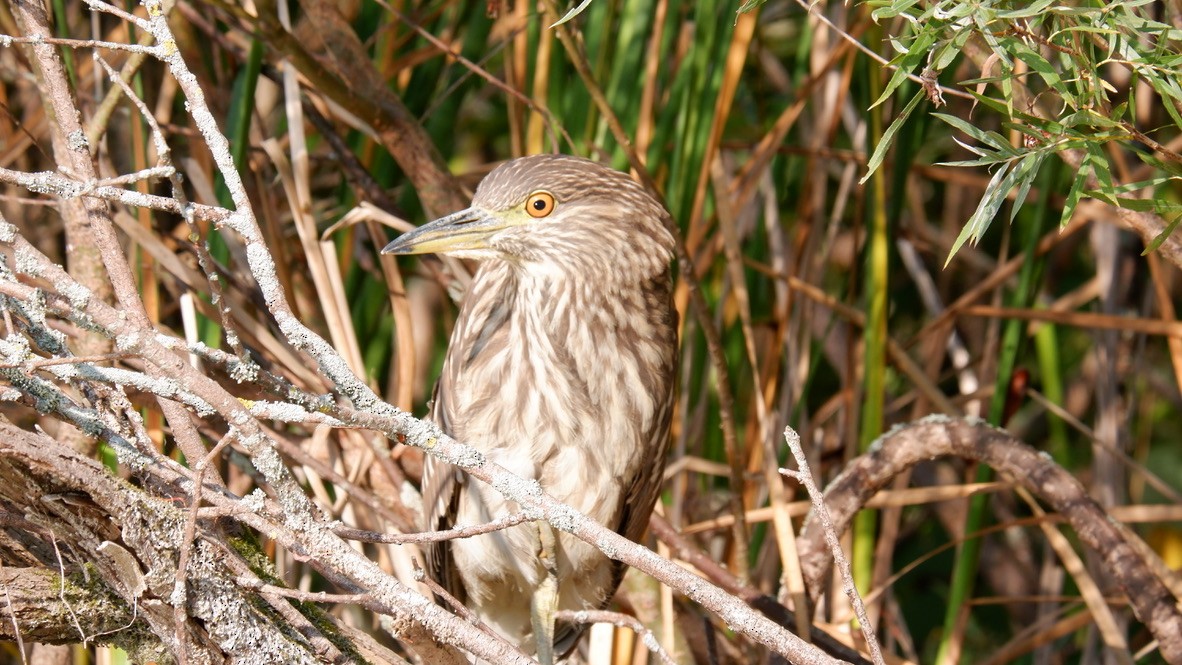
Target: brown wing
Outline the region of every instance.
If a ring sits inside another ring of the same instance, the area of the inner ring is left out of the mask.
[[[665,388],[665,402],[659,410],[645,441],[645,454],[650,463],[640,465],[635,474],[626,484],[620,510],[617,532],[633,541],[639,541],[647,528],[653,507],[661,491],[669,441],[669,430],[672,416],[674,395],[673,386],[676,372],[678,315],[673,303],[671,283],[668,274],[651,281],[646,290],[646,303],[656,330],[665,337],[664,346],[668,351],[665,361],[652,380]],[[616,562],[614,591],[621,581],[626,568],[624,564]]]
[[[456,436],[457,423],[453,422],[457,405],[447,401],[448,386],[455,386],[461,379],[460,374],[489,343],[496,345],[494,338],[503,330],[511,309],[512,288],[501,288],[511,276],[488,277],[493,271],[503,269],[493,262],[482,265],[474,279],[471,291],[465,296],[450,340],[441,375],[434,389],[429,417],[449,436]],[[429,530],[447,530],[455,525],[462,494],[471,481],[461,470],[427,455],[421,487],[424,505],[424,529]],[[449,541],[427,544],[424,548],[428,574],[461,603],[466,603],[467,594],[456,568]],[[491,288],[504,290],[504,297],[492,298],[481,290]]]
[[[422,483],[424,518],[424,530],[450,530],[455,524],[461,491],[466,479],[459,470],[429,455],[425,459]],[[466,592],[459,576],[447,541],[427,543],[423,548],[428,574],[462,604],[466,602]],[[433,393],[430,417],[446,433],[450,434],[452,430],[446,416],[446,406],[441,400],[440,382],[437,382]]]

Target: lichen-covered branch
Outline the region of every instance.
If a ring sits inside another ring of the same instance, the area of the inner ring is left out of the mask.
[[[2,567],[0,571],[0,640],[13,641],[20,639],[31,642],[56,644],[73,643],[88,639],[117,643],[145,638],[142,630],[134,629],[131,608],[98,580],[97,571],[87,574],[79,570],[68,571],[64,579],[58,571],[48,567]]]

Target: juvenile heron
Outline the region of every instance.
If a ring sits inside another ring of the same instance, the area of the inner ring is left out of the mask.
[[[470,208],[429,223],[387,245],[385,254],[441,253],[481,262],[462,304],[434,395],[431,416],[451,437],[480,449],[487,457],[523,477],[537,480],[546,492],[634,541],[643,534],[660,487],[667,447],[677,346],[677,315],[672,302],[669,266],[674,241],[664,225],[668,212],[627,175],[584,159],[551,154],[514,159],[493,170],[478,186]],[[582,629],[552,622],[553,610],[599,609],[611,600],[625,569],[587,543],[538,523],[427,547],[428,568],[437,581],[508,639],[544,661],[570,652]],[[422,481],[427,529],[481,524],[519,509],[494,489],[473,481],[458,470],[429,458]]]

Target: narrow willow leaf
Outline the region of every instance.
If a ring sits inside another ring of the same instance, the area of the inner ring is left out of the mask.
[[[1061,133],[1063,128],[1055,123],[1047,123],[1045,127],[1041,125],[1035,126],[1031,126],[1026,124],[1013,122],[1003,121],[1001,126],[1005,129],[1018,132],[1034,140],[1038,143],[1042,143],[1057,137]]]
[[[1052,64],[1045,59],[1039,54],[1019,43],[1015,43],[1014,55],[1039,75],[1048,86],[1059,94],[1072,107],[1079,106],[1076,98],[1064,83]]]
[[[1119,33],[1111,28],[1100,26],[1068,26],[1059,30],[1057,34],[1064,34],[1078,32],[1097,34],[1103,36],[1115,36]],[[1111,56],[1111,52],[1107,55]]]
[[[1182,203],[1175,203],[1158,199],[1148,199],[1124,197],[1118,197],[1114,200],[1118,206],[1122,208],[1138,212],[1152,212],[1160,214],[1182,214]],[[1089,195],[1099,198],[1095,195],[1099,193],[1089,191]]]
[[[1179,214],[1167,225],[1165,229],[1150,242],[1142,253],[1143,256],[1157,250],[1169,236],[1173,234],[1180,222],[1182,222],[1182,214]]]
[[[1046,152],[1035,152],[1026,156],[1014,171],[1017,182],[1017,192],[1013,203],[1011,207],[1010,222],[1012,224],[1018,212],[1024,203],[1030,188],[1047,154]]]
[[[911,8],[918,4],[918,0],[901,0],[903,1],[893,2],[888,5],[874,9],[871,13],[871,17],[876,23],[883,19],[888,19],[903,15]]]
[[[1001,82],[1001,87],[1006,106],[1006,115],[1012,117],[1015,113],[1013,105],[1013,83],[1011,75],[1013,69],[1006,69],[1004,72],[1005,75]]]
[[[1073,182],[1065,201],[1060,221],[1060,228],[1064,228],[1071,220],[1075,210],[1086,189],[1091,170],[1090,164],[1085,161],[1076,172]]]
[[[1068,127],[1074,127],[1080,125],[1087,127],[1100,127],[1108,129],[1115,129],[1120,127],[1119,123],[1107,116],[1099,114],[1090,109],[1081,109],[1081,110],[1061,118],[1059,122]]]
[[[1114,22],[1127,28],[1130,32],[1135,33],[1153,34],[1159,37],[1159,41],[1182,39],[1182,31],[1167,24],[1149,19],[1143,15],[1130,13],[1113,14]],[[1123,3],[1126,10],[1130,7],[1130,3]]]
[[[1109,162],[1101,144],[1094,142],[1088,142],[1085,147],[1085,159],[1092,167],[1099,189],[1089,194],[1097,198],[1117,206],[1115,192]]]
[[[975,98],[978,103],[989,108],[995,112],[1008,115],[1006,102],[995,99],[970,89],[968,92]],[[1000,83],[1003,79],[1000,77],[991,77],[987,79],[979,79],[970,82],[966,82],[966,85],[979,82],[989,82]]]
[[[964,227],[954,243],[944,264],[945,268],[949,265],[952,259],[966,241],[970,240],[975,244],[989,227],[1006,196],[1008,189],[1003,191],[1002,184],[1007,175],[1007,167],[1002,167],[993,176],[976,210]]]
[[[935,32],[927,31],[917,35],[907,52],[893,61],[896,68],[880,97],[869,108],[874,108],[891,97],[894,92],[908,77],[919,63],[927,56],[935,40]]]
[[[866,174],[860,179],[859,184],[864,184],[879,167],[882,163],[896,135],[911,114],[925,96],[922,90],[917,92],[882,135],[869,161]]]
[[[1125,0],[1120,3],[1121,8],[1128,9],[1142,6],[1150,4],[1158,0]]]
[[[1151,179],[1119,185],[1113,190],[1117,195],[1126,194],[1149,188],[1155,188],[1167,182],[1176,181],[1180,179],[1176,176],[1160,176]]]
[[[933,115],[980,142],[985,144],[1000,152],[1014,156],[1018,155],[1005,138],[995,132],[984,130],[969,122],[959,117],[941,113],[933,113]]]
[[[1159,77],[1151,74],[1146,71],[1142,71],[1143,79],[1150,84],[1157,93],[1164,97],[1173,95],[1169,94],[1178,86],[1175,81],[1172,87],[1165,85]],[[1178,104],[1172,103],[1162,103],[1172,120],[1178,125],[1182,127],[1182,115],[1177,108]],[[1174,98],[1179,100],[1179,97]]]
[[[1169,96],[1178,101],[1182,101],[1182,89],[1176,80],[1169,76],[1164,76],[1158,79],[1158,83],[1155,87],[1161,94]]]
[[[958,145],[966,150],[983,158],[988,158],[992,159],[992,153],[988,153],[977,145],[971,144],[961,140],[958,136],[952,136],[952,140]]]
[[[1009,163],[1013,161],[1013,157],[1001,155],[991,154],[975,160],[965,160],[938,162],[935,165],[942,166],[964,168],[978,167],[983,166],[987,167],[1005,163]]]
[[[548,27],[551,29],[566,23],[580,14],[591,4],[592,0],[583,0],[578,5],[570,10],[560,19]]]
[[[989,24],[988,16],[989,12],[979,11],[974,11],[971,16],[973,22],[977,28],[981,37],[985,40],[991,52],[997,55],[1000,61],[1003,63],[1004,69],[1008,71],[1013,69],[1013,63],[1007,50],[1001,45]],[[967,7],[973,6],[971,3],[962,3]],[[980,10],[980,4],[975,7]]]
[[[1057,0],[1039,0],[1016,10],[997,12],[996,19],[1000,21],[1010,21],[1018,19],[1027,18],[1038,17],[1043,14],[1044,10]]]
[[[951,64],[956,57],[962,54],[966,43],[975,34],[970,30],[959,30],[951,41],[935,59],[932,68],[937,72],[942,71],[951,65]]]
[[[1176,162],[1163,160],[1159,159],[1151,153],[1139,151],[1134,151],[1134,154],[1143,162],[1151,167],[1165,171],[1176,177],[1182,177],[1182,165]]]

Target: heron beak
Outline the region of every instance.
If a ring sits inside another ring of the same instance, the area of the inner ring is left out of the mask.
[[[487,240],[495,233],[515,225],[511,220],[478,208],[469,208],[428,223],[402,235],[390,243],[382,250],[382,254],[395,254],[408,255],[412,254],[469,252],[489,249]]]

